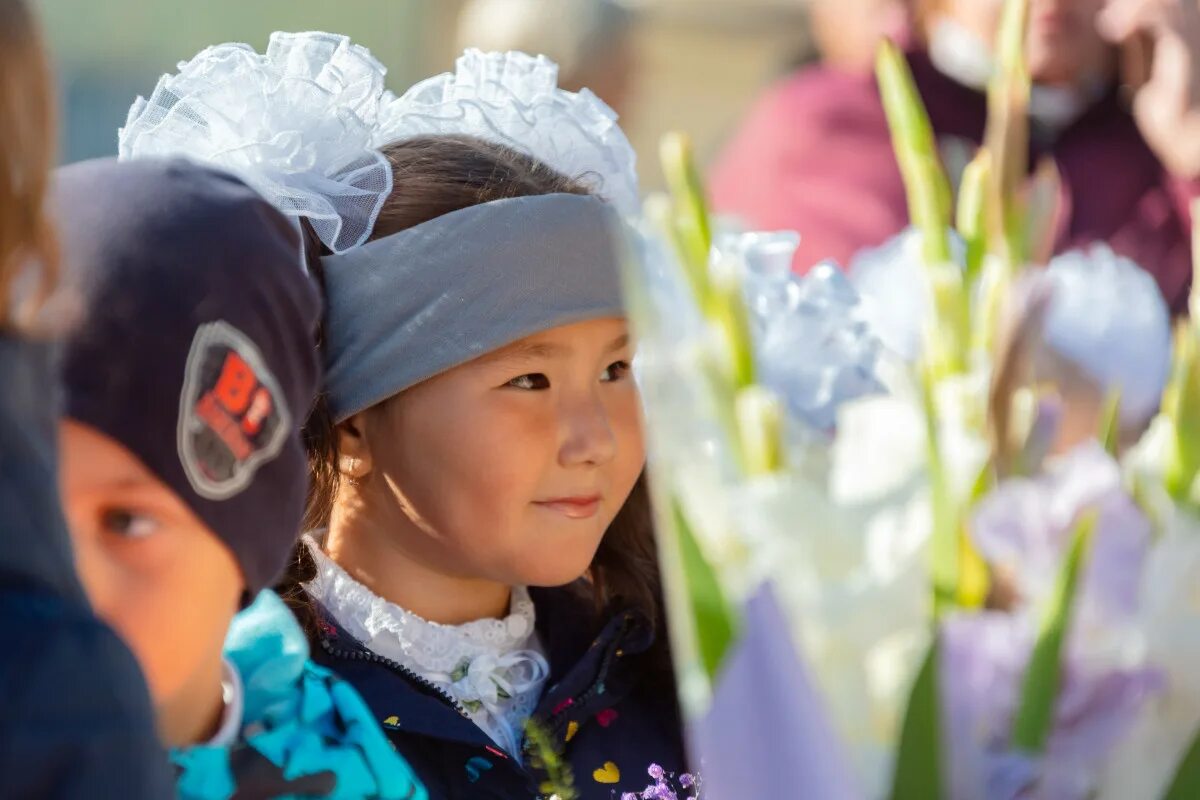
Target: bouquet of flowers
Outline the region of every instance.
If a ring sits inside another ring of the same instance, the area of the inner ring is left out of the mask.
[[[1175,330],[1152,278],[1105,247],[1048,259],[1056,175],[1042,166],[1027,180],[1025,110],[1030,88],[1021,49],[1029,3],[1019,0],[1006,5],[985,145],[965,173],[955,202],[938,160],[931,128],[900,53],[885,44],[877,70],[914,225],[896,241],[857,259],[849,277],[830,264],[797,278],[789,269],[796,235],[715,232],[685,137],[668,136],[661,151],[671,195],[648,202],[627,266],[626,285],[637,335],[667,602],[689,743],[708,798],[813,797],[854,800],[1200,798],[1200,323],[1182,321]]]

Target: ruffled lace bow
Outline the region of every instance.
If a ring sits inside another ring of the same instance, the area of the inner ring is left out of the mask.
[[[376,140],[377,146],[421,135],[450,134],[474,136],[530,155],[571,179],[582,181],[625,213],[635,213],[639,207],[635,152],[617,123],[617,114],[588,89],[575,93],[557,88],[558,66],[547,58],[514,51],[505,53],[469,49],[457,60],[455,72],[441,74],[416,84],[402,95],[384,104]]]
[[[213,164],[238,175],[284,213],[308,218],[322,241],[336,253],[356,246],[367,239],[381,206],[392,187],[392,170],[373,144],[384,88],[385,69],[365,48],[352,44],[347,37],[323,33],[275,33],[261,56],[246,44],[215,44],[179,66],[178,74],[162,76],[149,99],[139,97],[131,108],[125,125],[119,132],[120,158],[183,156]]]
[[[634,152],[610,108],[589,91],[571,93],[557,88],[557,66],[545,57],[469,50],[457,61],[456,71],[422,81],[398,97],[384,88],[385,68],[365,49],[334,33],[273,33],[264,55],[245,44],[218,44],[179,64],[177,74],[162,76],[149,99],[137,98],[119,135],[120,158],[182,156],[206,162],[236,174],[287,215],[307,218],[324,244],[337,254],[358,246],[369,237],[380,209],[393,188],[392,169],[378,149],[392,142],[428,135],[466,135],[505,145],[538,159],[571,179],[585,183],[624,212],[635,212],[639,206]]]

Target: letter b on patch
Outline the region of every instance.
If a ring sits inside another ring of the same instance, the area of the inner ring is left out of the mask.
[[[223,320],[201,325],[194,338],[187,361],[178,428],[178,451],[189,481],[198,494],[211,500],[223,500],[238,494],[250,484],[257,469],[277,455],[290,431],[291,419],[277,382],[254,343],[238,329]]]

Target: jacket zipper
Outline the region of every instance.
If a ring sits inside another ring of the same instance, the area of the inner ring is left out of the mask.
[[[321,643],[324,650],[332,656],[353,661],[365,661],[386,666],[417,685],[433,693],[443,700],[462,716],[470,720],[470,716],[464,707],[447,692],[438,686],[399,663],[370,651],[358,650],[346,650],[333,647],[326,638],[321,637]]]
[[[607,675],[613,659],[629,627],[630,619],[627,614],[622,620],[618,633],[613,643],[608,649],[601,663],[596,680],[583,692],[575,697],[575,702],[567,708],[547,718],[547,725],[551,728],[557,728],[561,719],[568,714],[570,709],[578,705],[582,706],[591,699],[601,685],[606,682]]]

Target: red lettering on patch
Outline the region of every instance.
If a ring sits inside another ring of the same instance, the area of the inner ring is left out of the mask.
[[[253,451],[253,446],[242,433],[237,423],[224,408],[222,403],[216,400],[214,392],[209,392],[202,397],[195,407],[195,414],[217,434],[238,460],[245,460]]]
[[[238,353],[232,350],[227,353],[221,373],[212,392],[230,414],[239,415],[243,414],[251,402],[252,394],[259,384],[254,372]]]

